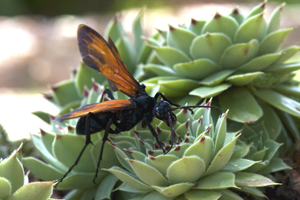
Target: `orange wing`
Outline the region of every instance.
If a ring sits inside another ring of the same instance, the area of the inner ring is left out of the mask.
[[[119,90],[131,97],[134,97],[140,89],[140,84],[136,81],[122,61],[119,54],[117,49],[111,39],[109,37],[108,44],[103,38],[103,37],[90,27],[80,24],[78,30],[78,43],[80,52],[83,60],[86,65],[100,72],[107,77],[110,85],[113,91]]]
[[[134,103],[130,100],[109,100],[111,101],[106,101],[99,103],[93,104],[89,104],[76,109],[75,110],[60,117],[55,120],[58,121],[63,121],[63,120],[75,118],[85,116],[90,112],[94,114],[100,113],[103,112],[113,112],[121,110],[134,109],[135,107],[135,103]]]

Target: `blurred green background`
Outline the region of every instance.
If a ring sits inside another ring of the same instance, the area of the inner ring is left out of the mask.
[[[147,7],[144,17],[144,26],[147,35],[155,31],[155,27],[167,27],[168,23],[175,24],[189,23],[191,17],[196,18],[210,18],[216,11],[226,14],[230,13],[235,6],[239,4],[239,9],[244,13],[248,12],[250,8],[262,1],[238,0],[233,1],[221,0],[147,0],[111,0],[107,1],[99,0],[58,0],[54,1],[46,0],[0,0],[0,122],[9,134],[9,138],[14,140],[25,137],[29,137],[29,133],[37,133],[40,127],[47,130],[47,126],[30,113],[39,109],[56,115],[58,110],[43,98],[43,94],[49,92],[54,84],[70,77],[73,69],[77,68],[81,61],[77,46],[76,35],[78,25],[84,23],[96,29],[100,34],[104,34],[105,28],[116,12],[122,12],[122,22],[127,32],[131,33],[130,26],[133,19],[143,6]],[[299,18],[300,0],[287,0],[283,11],[281,24],[282,28],[295,27],[285,42],[285,46],[300,45],[300,22]],[[268,0],[265,17],[268,19],[274,8],[283,2],[279,0]],[[292,59],[300,59],[298,55]]]

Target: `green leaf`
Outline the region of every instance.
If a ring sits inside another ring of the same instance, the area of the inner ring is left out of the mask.
[[[234,43],[243,43],[248,42],[251,40],[256,39],[259,41],[260,41],[266,36],[267,28],[267,24],[264,17],[264,13],[260,13],[262,14],[258,14],[247,19],[242,23],[236,32],[234,40]]]
[[[230,158],[232,154],[234,149],[235,143],[237,139],[240,135],[240,134],[237,136],[231,141],[223,147],[220,151],[216,153],[214,158],[208,168],[204,175],[205,176],[212,174],[218,171],[226,165]]]
[[[249,18],[262,13],[263,11],[264,13],[265,6],[267,1],[265,0],[264,1],[251,9],[245,18],[245,20],[249,19]]]
[[[221,196],[221,194],[215,191],[205,190],[190,190],[186,192],[185,191],[184,195],[187,199],[191,200],[195,200],[199,199],[200,196],[201,198],[201,200],[218,200]]]
[[[33,157],[27,157],[22,160],[25,167],[29,169],[34,175],[40,179],[48,181],[52,180],[59,179],[63,176],[66,171],[61,171],[56,168],[37,159]]]
[[[27,199],[31,199],[48,200],[50,197],[52,193],[52,188],[54,181],[50,181],[52,182],[36,182],[30,183],[25,185],[20,188],[7,199],[8,200],[14,200]]]
[[[143,68],[152,72],[156,74],[156,75],[163,76],[177,76],[178,74],[171,68],[167,66],[156,64],[151,63],[144,65]]]
[[[167,170],[170,165],[177,160],[178,160],[178,157],[173,155],[165,154],[167,155],[160,155],[156,157],[154,157],[150,156],[145,159],[145,163],[155,168],[162,174],[165,176],[167,174]]]
[[[198,181],[196,186],[192,189],[200,189],[211,190],[222,189],[231,188],[231,187],[235,188],[236,186],[234,182],[235,180],[235,176],[233,173],[227,172],[216,172],[216,173],[206,176],[202,178]]]
[[[283,8],[285,5],[285,3],[282,3],[280,6],[276,7],[274,11],[272,13],[270,17],[270,21],[268,27],[268,34],[272,32],[277,31],[280,27],[280,18],[281,12]]]
[[[244,21],[244,17],[239,10],[237,6],[236,6],[233,11],[229,14],[229,16],[236,20],[237,23],[240,24]]]
[[[300,69],[300,62],[294,62],[294,63],[278,64],[276,64],[272,65],[265,69],[266,72],[270,72],[278,74],[289,73]]]
[[[294,46],[291,46],[287,48],[280,51],[281,55],[275,62],[275,64],[280,64],[284,62],[293,56],[300,51],[300,46],[292,45]]]
[[[237,172],[235,173],[236,177],[235,180],[235,184],[239,187],[261,187],[273,185],[278,185],[278,183],[275,183],[269,179],[261,175],[252,173],[241,172]]]
[[[153,47],[157,55],[157,56],[161,62],[162,62],[166,65],[172,68],[173,68],[174,65],[178,63],[183,63],[188,62],[191,60],[183,52],[171,47],[163,46],[161,47]]]
[[[217,193],[218,191],[221,195],[221,198],[218,200],[243,200],[239,195],[231,191],[231,190],[226,189],[224,190],[217,190]]]
[[[162,174],[156,169],[142,162],[135,160],[129,159],[125,159],[128,160],[134,171],[139,178],[144,182],[149,185],[166,186],[169,184],[168,182]]]
[[[252,89],[252,93],[259,98],[264,101],[278,109],[283,111],[287,113],[296,117],[300,117],[300,103],[281,94],[269,89],[264,89],[258,90]]]
[[[53,96],[52,95],[54,101],[60,106],[62,107],[69,103],[70,102],[77,101],[81,99],[77,92],[76,87],[75,89],[75,84],[73,79],[69,79],[71,80],[66,80],[59,83],[56,86],[52,87],[53,91],[54,91]]]
[[[282,29],[271,33],[262,40],[259,47],[258,54],[258,55],[262,55],[276,52],[280,46],[281,46],[286,37],[293,29],[294,28],[291,28],[287,29]]]
[[[174,197],[178,196],[191,189],[195,184],[193,183],[178,183],[180,184],[176,184],[169,186],[165,187],[161,187],[153,185],[152,188],[153,188],[160,193],[168,197]]]
[[[50,124],[50,114],[46,112],[40,111],[35,111],[31,113],[36,116],[46,123],[49,124]]]
[[[140,181],[140,180],[136,175],[129,172],[119,167],[115,166],[114,166],[109,169],[102,169],[109,172],[113,174],[117,177],[123,182],[135,188],[145,191],[149,191],[153,190],[153,189],[144,183]]]
[[[262,109],[263,113],[263,116],[256,122],[259,123],[264,122],[264,125],[266,129],[269,134],[270,138],[274,140],[277,138],[280,133],[282,129],[282,124],[280,119],[276,113],[273,108],[264,102],[263,101],[259,101],[259,104]]]
[[[196,36],[193,32],[189,31],[189,30],[178,27],[174,27],[170,25],[169,26],[169,30],[167,33],[167,42],[168,46],[172,47],[181,51],[186,55],[190,56],[190,47],[192,42]]]
[[[204,20],[197,20],[192,18],[191,21],[190,25],[189,25],[188,29],[198,35],[200,35],[203,27],[205,25],[206,21]]]
[[[224,70],[217,72],[203,79],[200,83],[200,84],[208,86],[216,86],[223,82],[228,77],[233,73],[234,73],[234,70]]]
[[[210,60],[208,59],[199,59],[191,62],[185,63],[179,63],[174,66],[175,71],[182,77],[185,77],[190,78],[196,80],[200,80],[220,70],[220,67]]]
[[[1,187],[0,199],[7,199],[11,194],[12,187],[11,183],[8,179],[1,177],[0,178],[0,189]]]
[[[96,82],[102,84],[103,82],[107,80],[106,77],[95,70],[82,63],[77,72],[75,78],[75,85],[78,92],[80,96],[83,96],[84,87],[86,86],[88,88],[92,88],[93,84],[92,81],[92,77],[95,81]],[[66,94],[64,93],[63,95],[65,96]]]
[[[226,137],[227,129],[227,125],[226,121],[228,113],[228,110],[220,116],[217,122],[214,133],[213,138],[215,142],[215,147],[214,152],[218,152],[224,146]]]
[[[118,178],[112,174],[108,174],[101,182],[98,188],[97,189],[95,196],[95,199],[110,199],[111,194],[113,189],[115,185],[118,180]]]
[[[254,79],[264,73],[262,72],[251,72],[253,73],[248,73],[240,74],[229,76],[226,80],[233,85],[238,86],[243,86],[247,85],[253,81]]]
[[[246,43],[241,43],[230,46],[225,50],[221,57],[220,64],[223,69],[235,69],[244,64],[248,62],[256,56],[258,49],[258,42],[256,39],[252,39],[250,42]]]
[[[263,70],[269,66],[273,63],[282,56],[282,53],[274,53],[272,54],[268,54],[257,57],[254,58],[237,69],[237,70],[245,72],[250,72]]]
[[[141,49],[144,41],[143,40],[141,37],[143,34],[142,19],[144,12],[145,9],[143,7],[141,10],[134,19],[133,21],[132,28],[132,33],[136,52],[140,52]]]
[[[121,34],[124,34],[124,30],[123,30],[119,14],[116,14],[113,19],[111,19],[107,26],[105,30],[106,30],[104,36],[105,34],[105,38],[106,38],[110,37],[114,43],[118,40]]]
[[[190,48],[191,54],[194,59],[198,59],[203,58],[208,59],[216,63],[219,63],[221,56],[226,48],[230,46],[232,43],[229,37],[222,33],[207,33],[199,36],[194,39],[192,43]]]
[[[212,19],[208,21],[207,21],[202,30],[202,34],[204,34],[208,32],[216,32],[223,33],[233,40],[235,33],[238,28],[238,23],[233,19],[231,17],[223,16],[218,13],[216,13]]]
[[[213,158],[214,154],[214,143],[212,139],[210,137],[203,135],[200,140],[199,140],[193,144],[184,152],[184,156],[190,156],[195,155],[203,159],[205,168],[206,166],[207,168]],[[198,168],[201,170],[203,170],[199,168],[201,167]]]
[[[272,173],[288,169],[292,169],[291,167],[284,163],[282,159],[280,158],[273,158],[270,162],[268,166],[257,172],[260,174],[267,174],[265,175]]]
[[[84,147],[85,143],[85,138],[81,136],[75,135],[65,134],[63,135],[56,135],[56,137],[53,146],[53,152],[58,161],[64,164],[65,166],[69,167],[73,165],[78,157],[82,148]],[[90,152],[92,145],[88,145],[81,157],[79,163],[74,167],[73,171],[82,172],[93,172],[96,170],[96,166],[95,161],[92,157],[91,153]]]
[[[166,175],[171,184],[175,184],[179,183],[188,182],[192,183],[199,179],[204,173],[206,168],[206,167],[205,163],[203,159],[197,156],[184,156],[184,157],[173,162],[169,167],[167,171],[167,175]]]
[[[233,172],[241,171],[245,170],[250,167],[256,163],[258,162],[256,161],[255,161],[247,159],[242,159],[243,158],[239,159],[232,159],[220,170],[224,171]]]
[[[0,161],[0,177],[4,178],[10,182],[11,188],[11,193],[13,193],[19,189],[24,183],[24,170],[22,165],[18,158],[18,155],[16,154],[20,154],[22,148],[22,144],[18,149],[11,153],[11,155],[7,158],[3,160]]]
[[[236,121],[242,123],[252,123],[256,121],[261,117],[263,113],[262,110],[257,102],[253,96],[247,88],[243,87],[233,87],[222,93],[219,97],[219,102],[222,110],[224,111],[228,109],[230,110],[228,114],[228,118],[234,121]]]
[[[208,87],[203,86],[195,89],[188,94],[198,96],[202,98],[207,98],[216,96],[220,94],[224,91],[228,89],[232,85],[224,83],[216,86]]]
[[[260,189],[253,187],[240,187],[240,191],[244,192],[244,193],[260,197],[267,198]]]

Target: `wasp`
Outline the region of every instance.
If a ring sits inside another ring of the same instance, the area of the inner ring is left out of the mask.
[[[145,90],[146,86],[140,83],[132,76],[122,60],[116,47],[110,37],[107,43],[102,36],[93,29],[85,25],[79,25],[78,32],[78,45],[83,61],[86,65],[103,74],[107,79],[110,86],[113,91],[120,91],[130,97],[130,99],[124,100],[115,99],[109,89],[105,89],[101,98],[100,103],[85,105],[56,119],[56,122],[79,117],[76,127],[76,133],[80,135],[85,135],[86,139],[83,147],[75,162],[60,180],[56,183],[55,188],[69,174],[79,161],[84,151],[89,144],[92,144],[90,135],[98,132],[104,130],[104,135],[102,139],[102,144],[95,174],[93,181],[95,183],[103,153],[104,144],[108,139],[108,134],[117,134],[121,132],[130,130],[140,122],[144,128],[147,126],[164,154],[168,153],[172,148],[174,140],[173,127],[177,121],[176,117],[173,111],[177,109],[189,109],[192,113],[192,108],[199,107],[215,107],[213,106],[181,106],[175,103],[170,100],[160,92],[156,93],[154,97],[149,96]],[[154,117],[165,122],[170,127],[172,136],[171,147],[166,151],[159,140],[156,132],[151,123]],[[103,101],[104,95],[106,95],[112,100]],[[110,127],[114,125],[114,130]]]

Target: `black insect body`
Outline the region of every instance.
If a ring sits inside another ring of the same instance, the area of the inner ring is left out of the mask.
[[[157,93],[154,97],[149,96],[145,90],[145,86],[137,82],[129,72],[127,68],[122,61],[120,57],[117,49],[111,39],[108,39],[108,43],[94,30],[84,25],[80,25],[78,29],[78,39],[79,49],[85,64],[106,76],[113,91],[119,90],[129,96],[131,99],[123,100],[118,100],[114,98],[111,92],[107,89],[103,92],[100,103],[86,105],[62,116],[55,120],[62,121],[68,119],[80,117],[76,127],[76,133],[80,135],[85,135],[86,139],[85,144],[74,164],[69,169],[63,177],[56,183],[55,188],[68,175],[77,164],[87,146],[92,143],[90,135],[100,131],[105,130],[102,140],[103,142],[101,148],[95,176],[92,182],[95,182],[102,157],[104,145],[108,138],[108,134],[117,134],[121,132],[130,130],[141,121],[143,128],[147,126],[160,147],[165,154],[172,149],[175,134],[171,134],[172,141],[170,147],[167,152],[159,140],[156,132],[151,123],[153,116],[165,122],[173,132],[173,126],[177,121],[175,114],[171,111],[178,109],[188,109],[192,112],[191,108],[202,107],[215,107],[213,106],[181,106],[171,101],[161,93]],[[102,102],[104,95],[108,95],[111,100]],[[110,127],[114,125],[114,130]],[[161,96],[162,100],[158,100]]]

